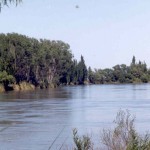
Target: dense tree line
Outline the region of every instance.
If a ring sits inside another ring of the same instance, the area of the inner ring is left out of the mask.
[[[87,77],[87,71],[83,56],[81,56],[81,59],[78,63],[73,57],[73,55],[70,50],[70,46],[68,44],[61,41],[52,41],[44,39],[38,40],[34,38],[30,38],[26,36],[13,33],[11,34],[0,34],[0,82],[7,87],[11,83],[18,84],[23,81],[34,84],[35,86],[39,86],[43,88],[50,86],[57,86],[61,84],[83,84]]]
[[[0,84],[3,84],[6,89],[13,84],[18,84],[18,85],[22,82],[26,82],[42,88],[53,87],[61,85],[78,84],[83,84],[87,83],[96,84],[119,83],[133,83],[142,82],[146,83],[150,81],[150,69],[148,69],[146,63],[141,61],[137,62],[135,56],[133,56],[130,66],[124,65],[126,64],[117,65],[110,69],[109,68],[103,69],[96,69],[93,71],[90,67],[87,69],[83,56],[82,55],[79,62],[74,58],[72,53],[68,44],[61,41],[54,41],[43,39],[38,40],[34,38],[30,38],[24,35],[20,35],[15,33],[9,34],[0,34]]]
[[[146,83],[150,81],[150,71],[147,67],[146,63],[144,62],[138,61],[140,62],[136,62],[136,59],[134,55],[133,57],[130,66],[128,66],[124,64],[114,66],[112,69],[96,69],[93,71],[89,66],[88,72],[88,76],[89,82],[96,84],[114,83],[137,83],[141,82]]]

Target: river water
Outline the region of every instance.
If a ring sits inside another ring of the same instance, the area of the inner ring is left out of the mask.
[[[71,149],[73,143],[72,140],[72,129],[77,128],[80,135],[87,133],[94,139],[95,143],[99,143],[100,139],[100,133],[103,128],[109,128],[113,125],[113,121],[115,117],[117,112],[121,109],[125,110],[127,109],[136,116],[136,129],[142,133],[147,130],[150,130],[150,84],[127,84],[123,85],[99,85],[77,86],[68,86],[55,89],[45,90],[38,90],[27,92],[11,92],[0,94],[0,150],[50,150]]]

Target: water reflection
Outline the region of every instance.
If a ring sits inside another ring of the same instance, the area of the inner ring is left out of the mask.
[[[27,91],[15,92],[11,91],[13,92],[2,93],[0,96],[0,101],[8,101],[12,102],[13,101],[17,101],[15,102],[19,101],[23,102],[24,101],[28,101],[28,100],[30,101],[39,99],[41,100],[46,99],[50,99],[54,98],[59,99],[60,97],[62,101],[63,97],[64,99],[68,98],[66,99],[70,98],[71,94],[72,93],[68,93],[70,92],[63,89],[65,88],[57,88],[59,89],[43,90],[38,89],[34,91]]]
[[[27,92],[11,92],[0,94],[0,141],[1,149],[8,150],[25,150],[23,149],[31,150],[35,149],[39,150],[43,150],[48,149],[51,145],[51,150],[52,149],[59,149],[62,145],[70,145],[72,142],[72,130],[74,127],[78,128],[80,133],[92,132],[94,135],[94,137],[98,137],[101,129],[105,127],[110,127],[115,116],[117,112],[120,108],[125,109],[131,110],[131,113],[135,114],[137,118],[136,127],[141,132],[146,129],[150,129],[149,127],[150,117],[149,113],[150,103],[150,84],[140,84],[138,85],[101,85],[61,87],[62,88],[47,90],[39,90]],[[56,141],[56,137],[58,137]]]

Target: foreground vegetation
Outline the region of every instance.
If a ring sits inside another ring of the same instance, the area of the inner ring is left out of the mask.
[[[117,65],[110,69],[96,69],[93,71],[89,66],[88,70],[82,55],[79,62],[74,58],[72,53],[68,44],[61,41],[54,41],[43,39],[38,40],[34,38],[30,38],[24,35],[21,35],[14,33],[11,34],[0,34],[0,91],[11,90],[29,89],[33,89],[36,87],[45,88],[52,87],[56,87],[60,85],[89,84],[99,84],[122,83],[142,83],[140,82],[146,83],[150,81],[150,69],[148,69],[146,63],[141,61],[137,62],[135,57],[133,56],[131,63],[128,67],[126,64]]]
[[[99,144],[100,146],[99,148],[95,148],[94,146],[94,142],[92,141],[91,137],[87,135],[79,136],[76,128],[73,131],[73,138],[75,145],[75,146],[74,150],[92,150],[96,149],[103,150],[150,150],[150,135],[148,134],[142,135],[142,136],[136,131],[134,123],[135,123],[135,117],[132,117],[129,112],[130,111],[124,111],[120,110],[117,114],[116,118],[114,122],[115,123],[115,127],[112,129],[104,129],[101,135],[100,136],[100,140]],[[104,145],[102,149],[102,144]]]

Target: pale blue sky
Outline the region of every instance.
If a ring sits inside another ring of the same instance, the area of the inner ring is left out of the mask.
[[[117,64],[121,64],[124,63],[129,65],[134,54],[136,56],[137,60],[146,61],[146,62],[150,68],[150,0],[31,0],[23,0],[23,3],[17,7],[10,6],[10,8],[4,7],[0,15],[0,33],[6,33],[15,32],[26,35],[31,37],[40,38],[46,38],[52,40],[61,40],[70,44],[72,52],[75,58],[79,59],[82,53],[87,65],[93,68],[101,68],[112,67]],[[74,8],[77,4],[80,8]]]

